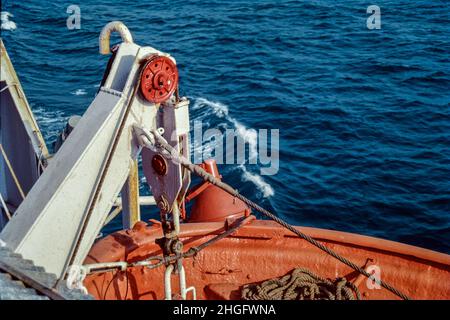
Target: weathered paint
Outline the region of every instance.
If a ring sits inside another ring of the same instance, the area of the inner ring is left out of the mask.
[[[129,229],[133,227],[136,222],[140,221],[140,212],[139,189],[139,182],[138,161],[135,159],[133,159],[131,165],[129,174],[124,186],[122,190],[122,217],[123,229]]]

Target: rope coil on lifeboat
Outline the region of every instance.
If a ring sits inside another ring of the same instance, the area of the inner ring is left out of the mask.
[[[356,299],[360,301],[361,297],[360,292],[356,286],[344,278],[337,278],[333,281],[322,278],[307,269],[301,268],[296,268],[289,274],[279,278],[272,279],[265,281],[258,285],[254,285],[250,284],[243,287],[241,293],[241,298],[245,300],[355,300],[354,291],[356,294]]]

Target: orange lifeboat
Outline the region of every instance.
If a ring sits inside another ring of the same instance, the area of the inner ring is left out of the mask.
[[[279,278],[298,268],[308,269],[322,278],[333,279],[343,277],[358,290],[362,299],[401,299],[396,295],[380,286],[374,286],[372,281],[294,234],[273,221],[259,220],[249,214],[245,204],[237,202],[228,195],[217,191],[214,186],[200,185],[191,193],[197,202],[192,209],[190,222],[181,224],[179,235],[185,252],[210,240],[231,228],[239,218],[242,225],[223,238],[183,261],[187,284],[196,288],[196,299],[240,299],[243,287],[250,284],[258,284],[269,279]],[[355,263],[366,271],[378,272],[378,277],[412,299],[450,299],[450,255],[382,239],[336,231],[305,227],[295,227],[299,230]],[[165,267],[151,268],[132,264],[154,256],[163,256],[163,251],[156,241],[164,235],[161,223],[153,221],[149,226],[144,222],[138,222],[133,229],[116,232],[100,240],[92,248],[84,264],[124,261],[132,265],[125,270],[112,270],[88,275],[83,284],[96,299],[165,299]],[[202,166],[210,173],[218,177],[218,172],[215,163],[208,162]],[[179,292],[179,283],[176,275],[172,275],[170,281],[173,292]],[[224,207],[229,210],[228,216],[224,215]]]
[[[272,221],[254,220],[237,230],[232,236],[223,239],[199,252],[196,256],[183,260],[187,282],[197,288],[197,299],[239,299],[242,286],[281,276],[298,267],[306,268],[325,278],[334,278],[341,276],[354,283],[360,289],[363,299],[400,299],[384,288],[370,290],[367,284],[367,279],[332,257],[326,254]],[[372,265],[378,266],[381,271],[380,277],[413,299],[450,299],[450,256],[425,249],[381,239],[336,231],[303,227],[297,228],[365,268]],[[96,299],[164,299],[164,267],[149,269],[145,267],[133,267],[123,271],[117,271],[88,275],[84,284]],[[115,261],[135,262],[150,256],[162,254],[161,248],[154,241],[163,235],[161,226],[157,223],[148,226],[143,222],[139,222],[132,230],[122,231],[112,234],[97,242],[93,247],[85,262],[92,263]],[[227,224],[223,222],[181,224],[180,236],[186,249],[199,245],[225,230]],[[171,281],[175,292],[179,286],[175,275]]]

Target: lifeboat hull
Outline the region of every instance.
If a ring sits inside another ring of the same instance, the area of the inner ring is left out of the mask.
[[[183,259],[183,263],[186,273],[187,286],[196,288],[197,299],[239,299],[242,286],[282,276],[299,267],[306,268],[324,278],[344,277],[355,284],[361,292],[362,299],[401,299],[389,291],[376,285],[341,262],[301,239],[272,221],[254,220],[238,229],[232,235],[217,242],[201,251],[195,257]],[[297,228],[367,270],[376,270],[382,280],[390,284],[413,299],[450,299],[450,256],[429,250],[386,240],[365,236],[336,231],[304,227]],[[141,267],[132,267],[124,271],[111,271],[88,275],[84,283],[90,293],[97,299],[164,299],[164,276],[165,266],[152,269]],[[85,264],[120,261],[135,262],[150,256],[163,255],[155,240],[163,236],[161,226],[157,223],[147,226],[143,223],[138,223],[134,229],[114,233],[96,242],[86,260]],[[180,234],[185,250],[201,244],[224,231],[225,227],[223,222],[181,224]],[[178,292],[178,278],[174,275],[171,282],[173,293]]]

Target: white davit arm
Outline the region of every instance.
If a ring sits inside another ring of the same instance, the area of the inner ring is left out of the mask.
[[[61,278],[65,273],[69,265],[78,265],[82,264],[125,182],[131,166],[137,155],[139,148],[133,136],[133,125],[154,130],[158,105],[146,100],[136,91],[143,61],[150,56],[157,55],[168,56],[150,47],[141,47],[129,41],[120,44],[107,78],[93,101],[75,128],[26,197],[0,235],[1,239],[13,250]],[[108,45],[105,40],[103,50]]]

